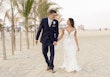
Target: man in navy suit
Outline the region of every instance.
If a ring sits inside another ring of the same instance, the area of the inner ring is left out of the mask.
[[[43,31],[42,34],[40,41],[42,44],[42,52],[44,56],[45,60],[47,64],[47,70],[53,73],[55,73],[54,68],[54,54],[55,54],[54,50],[54,46],[58,44],[57,43],[59,33],[58,22],[55,18],[55,17],[57,13],[55,10],[50,10],[49,12],[49,16],[47,18],[43,18],[41,21],[38,31],[36,35],[36,43],[37,45],[38,41],[41,31]],[[50,59],[47,54],[48,53],[48,49],[50,49]]]

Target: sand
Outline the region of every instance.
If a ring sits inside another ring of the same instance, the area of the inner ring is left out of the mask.
[[[55,53],[55,69],[56,73],[55,74],[49,73],[51,72],[46,71],[46,65],[42,54],[41,47],[41,43],[37,43],[39,44],[37,46],[33,46],[32,43],[32,38],[30,35],[30,48],[28,51],[26,48],[25,36],[23,34],[23,47],[22,51],[19,51],[19,33],[16,33],[17,37],[17,45],[16,49],[15,54],[13,57],[11,54],[11,47],[10,34],[8,33],[6,33],[6,40],[7,60],[2,60],[2,42],[0,39],[0,77],[110,77],[110,31],[78,31],[78,35],[80,48],[80,52],[77,52],[77,58],[78,64],[82,69],[82,70],[76,73],[68,73],[64,71],[65,70],[59,68],[61,65],[63,61],[63,48],[62,43],[63,45],[63,40],[61,40],[55,48],[56,52]]]

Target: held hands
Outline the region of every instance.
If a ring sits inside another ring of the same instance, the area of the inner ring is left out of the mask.
[[[34,41],[36,42],[36,46],[38,42],[38,41],[39,40]]]
[[[56,40],[55,42],[54,40],[53,45],[55,45],[56,47],[57,43]]]
[[[53,45],[55,45],[56,47],[57,43],[56,40],[55,42],[54,40]],[[38,42],[38,41],[39,40],[34,41],[36,42],[36,46]]]

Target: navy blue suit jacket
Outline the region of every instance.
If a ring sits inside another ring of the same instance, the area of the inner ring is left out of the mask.
[[[58,40],[59,30],[58,25],[58,21],[54,19],[52,22],[51,26],[49,28],[48,22],[48,18],[46,18],[42,19],[42,20],[39,27],[38,31],[36,35],[36,40],[38,40],[40,35],[41,31],[43,31],[42,34],[40,41],[42,43],[46,43],[46,40],[49,38],[52,42],[53,44],[53,41],[57,41]]]

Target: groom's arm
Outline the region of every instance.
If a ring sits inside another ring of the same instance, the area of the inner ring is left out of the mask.
[[[39,38],[40,34],[43,27],[43,18],[38,29],[36,36],[36,42]]]

